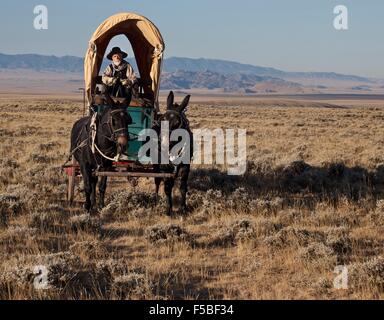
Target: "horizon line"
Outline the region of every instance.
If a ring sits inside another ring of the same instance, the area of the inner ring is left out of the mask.
[[[384,74],[382,77],[378,77],[362,75],[347,73],[341,73],[333,71],[287,71],[283,69],[278,69],[275,67],[258,65],[250,63],[245,63],[234,60],[229,60],[217,58],[211,58],[201,57],[197,58],[187,57],[175,56],[171,56],[164,59],[165,60],[173,58],[189,59],[194,60],[213,60],[232,63],[236,63],[241,65],[255,67],[259,67],[267,69],[272,69],[278,71],[289,73],[320,73],[333,74],[345,76],[351,76],[364,78],[374,80],[384,80]],[[33,53],[8,53],[0,52],[0,55],[16,56],[21,55],[34,55],[46,57],[53,57],[60,58],[71,57],[75,58],[84,59],[84,57],[73,55],[68,54],[64,55],[49,54]],[[135,60],[135,57],[128,57]]]

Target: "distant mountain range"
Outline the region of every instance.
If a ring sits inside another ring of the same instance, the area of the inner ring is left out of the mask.
[[[321,93],[335,87],[344,89],[352,92],[356,91],[360,92],[365,91],[370,92],[375,85],[383,84],[382,80],[376,80],[354,75],[347,75],[330,72],[288,72],[272,68],[257,66],[235,62],[215,59],[199,59],[172,57],[164,60],[162,84],[162,89],[172,89],[189,90],[193,89],[220,90],[227,92],[252,93]],[[10,71],[16,69],[26,69],[38,72],[71,73],[83,74],[83,58],[72,56],[46,56],[35,54],[29,54],[9,55],[0,53],[0,69]],[[137,71],[135,61],[131,57],[129,61]],[[108,61],[104,61],[103,68],[107,65]]]
[[[76,72],[83,73],[83,59],[78,57],[72,56],[65,56],[61,57],[51,56],[47,56],[35,54],[4,55],[0,53],[0,69],[30,69],[36,71],[42,71],[65,72]]]
[[[328,72],[287,72],[273,68],[257,66],[235,62],[215,59],[206,59],[202,58],[198,59],[172,57],[164,60],[164,70],[168,72],[174,72],[178,70],[200,72],[208,70],[214,72],[226,74],[234,74],[238,73],[247,74],[270,77],[299,77],[322,78],[367,82],[372,82],[368,79],[363,77],[351,75],[346,75]]]
[[[271,93],[278,91],[271,88],[273,87],[277,88],[277,86],[294,89],[299,92],[302,85],[296,83],[277,78],[266,76],[259,76],[254,74],[238,73],[225,73],[213,72],[208,70],[202,71],[191,71],[177,70],[173,72],[167,72],[163,75],[162,84],[162,89],[171,90],[182,89],[200,89],[204,88],[210,90],[214,90],[221,89],[225,92],[252,93],[258,93],[257,84],[269,85],[269,90],[264,90],[265,93]]]

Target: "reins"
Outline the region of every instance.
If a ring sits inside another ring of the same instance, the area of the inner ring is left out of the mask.
[[[67,163],[71,160],[71,158],[76,151],[88,145],[88,140],[91,139],[91,145],[90,147],[93,154],[95,155],[96,151],[104,158],[110,161],[118,162],[122,154],[118,154],[113,158],[108,156],[102,151],[101,151],[96,142],[97,128],[97,112],[91,117],[90,128],[91,132],[85,140],[84,140],[71,151],[66,161],[61,167],[65,167]],[[119,110],[111,111],[107,121],[102,123],[100,126],[104,126],[107,125],[111,135],[110,137],[103,135],[103,136],[110,141],[116,142],[116,137],[117,133],[127,130],[127,128],[123,128],[113,129],[112,120],[112,114],[116,112],[121,112],[120,108]],[[85,127],[83,127],[78,136],[77,141],[78,141]]]
[[[97,122],[96,124],[97,113],[95,113],[92,118],[90,127],[91,129],[92,144],[91,147],[92,152],[94,155],[97,151],[102,157],[106,159],[114,162],[118,162],[120,158],[121,154],[117,154],[114,158],[109,157],[103,153],[97,145],[96,141],[97,129]],[[113,113],[117,112],[121,112],[123,110],[113,110],[115,111],[111,111],[109,116],[107,122],[102,123],[101,126],[108,125],[109,130],[111,134],[111,136],[110,137],[104,136],[108,140],[116,142],[116,134],[121,131],[125,131],[128,129],[126,128],[119,128],[114,130],[113,128],[112,121],[112,117]]]

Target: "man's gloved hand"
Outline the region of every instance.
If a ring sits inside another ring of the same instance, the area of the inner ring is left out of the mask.
[[[119,79],[115,77],[113,78],[112,79],[111,84],[114,85],[116,85]]]
[[[125,79],[121,81],[121,84],[126,87],[130,86],[130,80],[129,79]]]

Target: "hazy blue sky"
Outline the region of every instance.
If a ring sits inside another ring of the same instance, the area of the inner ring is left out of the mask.
[[[32,53],[83,56],[92,33],[103,20],[113,14],[124,11],[133,11],[146,16],[158,26],[166,42],[166,56],[201,57],[226,59],[258,65],[274,67],[289,71],[329,71],[370,76],[384,77],[384,0],[206,0],[183,1],[179,0],[116,0],[90,1],[68,0],[64,1],[50,0],[2,0],[0,16],[0,53]],[[333,7],[340,4],[346,5],[349,10],[349,31],[336,31],[333,27]],[[33,28],[33,8],[40,4],[47,5],[49,12],[49,30],[38,31]],[[124,45],[124,42],[119,39],[112,44]]]

